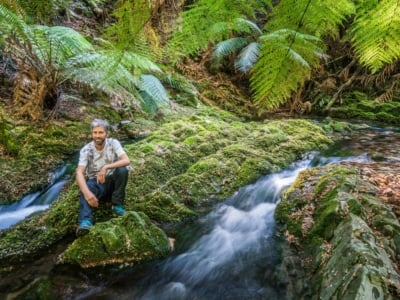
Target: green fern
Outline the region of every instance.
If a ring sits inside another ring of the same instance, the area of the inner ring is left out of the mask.
[[[244,73],[248,72],[254,66],[258,59],[261,45],[257,42],[252,42],[242,49],[242,50],[239,54],[235,62],[235,68],[240,71]]]
[[[116,21],[110,26],[105,29],[102,36],[114,45],[112,46],[124,51],[133,51],[137,53],[151,57],[152,51],[146,39],[145,28],[146,24],[150,21],[152,9],[150,1],[144,0],[127,0],[129,1],[120,0],[116,2],[116,7],[112,14]]]
[[[161,73],[161,69],[155,64],[147,58],[131,52],[115,50],[108,50],[106,51],[99,51],[91,53],[87,53],[71,58],[68,63],[65,73],[69,78],[78,82],[84,83],[96,89],[125,100],[127,102],[137,108],[140,107],[145,111],[152,112],[152,107],[154,108],[169,102],[169,98],[165,89],[157,77],[149,73],[157,74]]]
[[[350,31],[352,36],[351,40],[356,53],[361,63],[369,68],[374,73],[382,69],[385,65],[390,64],[400,59],[400,5],[399,1],[391,0],[384,1],[361,1],[359,5],[359,9]]]
[[[257,12],[265,12],[264,9],[272,5],[270,1],[264,0],[260,1],[254,0],[242,0],[238,1],[222,0],[200,0],[188,8],[182,15],[182,23],[178,24],[175,34],[168,46],[172,49],[171,52],[176,54],[175,60],[183,56],[194,54],[201,50],[205,50],[210,44],[222,41],[231,37],[232,31],[240,31],[244,24],[236,21],[239,19],[255,19]]]
[[[34,0],[36,1],[28,0],[0,0],[0,4],[14,12],[18,15],[25,18],[25,22],[29,24],[43,24],[50,23],[53,18],[56,17],[60,10],[67,8],[69,3],[73,1],[69,0]]]
[[[58,26],[53,27],[37,25],[28,25],[19,17],[4,7],[0,5],[0,32],[3,39],[1,40],[18,64],[20,69],[26,68],[34,70],[39,79],[46,77],[46,87],[54,91],[56,86],[67,80],[71,80],[85,84],[113,96],[118,97],[138,109],[146,104],[146,100],[141,95],[146,94],[147,102],[150,97],[155,104],[165,103],[168,99],[166,92],[154,75],[161,72],[160,68],[148,58],[133,52],[119,50],[108,44],[109,50],[96,50],[82,35],[70,28]]]
[[[289,99],[292,93],[298,89],[304,82],[310,78],[312,69],[320,64],[324,54],[324,45],[320,39],[325,36],[337,34],[340,26],[350,14],[355,13],[355,4],[351,1],[343,0],[335,1],[285,0],[279,2],[272,12],[271,18],[266,24],[264,30],[271,32],[259,38],[262,44],[258,60],[252,71],[250,80],[255,104],[261,109],[270,109],[279,107]]]
[[[141,106],[145,112],[153,115],[157,110],[160,107],[166,106],[169,102],[169,96],[166,90],[157,77],[147,74],[143,74],[145,75],[140,76],[140,81],[138,87],[141,96],[140,100],[141,102]]]
[[[263,42],[260,53],[260,56],[252,71],[251,78],[251,86],[254,97],[254,101],[259,108],[264,108],[269,109],[278,107],[286,101],[290,96],[306,79],[310,78],[312,68],[318,65],[323,54],[320,44],[320,40],[313,36],[304,34],[288,29],[283,29],[264,35],[260,38]]]
[[[233,22],[237,24],[236,30],[231,33],[238,35],[240,35],[220,42],[215,45],[212,57],[213,63],[218,68],[223,60],[224,59],[234,57],[235,59],[234,64],[235,68],[241,72],[245,73],[251,69],[257,60],[260,47],[258,40],[262,33],[261,29],[255,23],[245,19],[238,18]]]
[[[290,29],[320,37],[337,34],[340,27],[346,19],[347,17],[356,12],[356,8],[354,1],[346,0],[326,0],[322,1],[300,0],[283,0],[274,8],[270,18],[266,24],[265,29],[272,32],[284,28]]]

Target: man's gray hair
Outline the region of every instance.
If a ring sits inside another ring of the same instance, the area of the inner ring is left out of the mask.
[[[92,131],[94,127],[103,127],[107,133],[109,129],[109,124],[106,120],[98,119],[94,119],[91,123],[91,131]]]

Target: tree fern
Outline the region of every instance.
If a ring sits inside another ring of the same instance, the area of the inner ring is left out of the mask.
[[[239,18],[246,19],[255,19],[256,13],[262,11],[267,7],[271,5],[270,1],[244,0],[233,1],[227,0],[201,0],[190,6],[182,15],[182,20],[177,29],[174,36],[169,44],[173,52],[177,52],[177,57],[194,54],[200,50],[206,49],[210,43],[215,43],[230,38],[232,30],[239,29],[243,24],[236,22]]]
[[[319,37],[330,35],[334,35],[339,31],[339,26],[343,24],[347,17],[355,13],[356,9],[354,1],[346,0],[326,0],[322,1],[300,0],[283,0],[274,8],[270,18],[266,25],[265,29],[271,31],[280,30],[278,29],[286,28],[313,35]]]
[[[361,1],[359,5],[359,9],[351,28],[351,40],[356,53],[361,63],[366,66],[374,73],[386,65],[394,62],[400,58],[400,1],[396,0],[385,0],[383,1]]]
[[[169,102],[169,97],[164,87],[154,74],[161,73],[161,69],[155,64],[147,58],[131,52],[115,50],[108,50],[82,54],[72,58],[68,61],[65,73],[71,79],[89,85],[110,95],[121,99],[125,99],[126,104],[132,105],[135,107],[140,107],[147,112],[154,112],[153,109],[165,104]]]
[[[16,89],[14,95],[19,98],[15,102],[28,109],[32,106],[29,102],[34,102],[39,109],[43,104],[43,100],[49,92],[54,99],[56,88],[62,81],[73,80],[85,83],[110,95],[119,97],[140,107],[141,102],[140,89],[144,91],[158,103],[165,100],[165,95],[161,92],[161,88],[155,84],[150,89],[149,79],[144,80],[140,77],[146,72],[161,72],[160,68],[150,60],[135,53],[116,50],[96,51],[90,43],[81,35],[73,29],[59,26],[53,27],[37,25],[28,25],[19,17],[4,7],[0,5],[0,31],[3,37],[2,41],[17,64],[21,80],[15,80],[16,84],[28,84],[27,78],[32,88],[26,88]],[[20,114],[36,118],[40,117],[39,111],[32,115],[29,111]],[[34,91],[29,95],[21,91],[28,90]],[[36,88],[40,85],[40,89]]]
[[[236,69],[244,73],[251,69],[257,60],[260,47],[260,44],[258,40],[262,33],[261,29],[253,22],[238,17],[234,22],[238,25],[235,31],[232,32],[233,34],[240,35],[220,42],[215,45],[213,53],[213,60],[217,67],[222,59],[232,56],[236,58],[235,59],[234,65]]]
[[[254,97],[254,101],[259,108],[275,108],[284,103],[297,88],[301,84],[311,76],[311,68],[319,64],[323,52],[319,46],[320,40],[313,36],[300,33],[292,30],[284,29],[267,34],[261,37],[262,45],[259,59],[253,69],[251,76],[251,86]]]
[[[329,35],[334,35],[347,16],[356,10],[353,2],[345,0],[336,1],[330,0],[325,1],[297,0],[283,0],[273,10],[271,18],[266,24],[264,30],[271,32],[260,37],[262,44],[258,60],[251,75],[251,87],[254,97],[254,101],[258,107],[268,109],[275,108],[286,102],[293,92],[297,90],[306,80],[310,78],[312,68],[317,66],[323,56],[324,45],[319,38]]]
[[[116,6],[112,14],[116,21],[110,26],[105,29],[102,35],[106,39],[112,43],[114,47],[124,51],[133,51],[142,55],[146,54],[148,57],[152,57],[152,53],[155,49],[150,47],[148,40],[151,39],[146,34],[146,25],[150,22],[152,10],[151,2],[144,0],[118,0]]]

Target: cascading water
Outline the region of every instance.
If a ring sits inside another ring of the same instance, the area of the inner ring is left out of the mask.
[[[133,298],[148,299],[271,299],[277,299],[284,291],[274,285],[274,281],[265,281],[265,274],[271,271],[278,257],[274,239],[274,210],[279,201],[281,192],[293,182],[298,173],[310,164],[311,158],[303,161],[290,170],[264,177],[255,183],[240,189],[237,193],[220,205],[201,221],[213,228],[199,238],[187,251],[165,262],[156,277],[150,280],[151,287],[146,291],[137,293]]]
[[[38,192],[33,193],[25,196],[19,202],[8,205],[0,206],[0,230],[8,228],[14,225],[34,213],[42,211],[47,209],[53,200],[57,198],[62,188],[68,180],[68,176],[65,176],[68,170],[68,166],[64,166],[52,174],[49,185],[44,191]]]

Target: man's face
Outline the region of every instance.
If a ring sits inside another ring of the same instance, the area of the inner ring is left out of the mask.
[[[96,146],[101,146],[103,145],[105,140],[107,136],[107,132],[106,132],[104,127],[100,126],[96,127],[93,127],[92,132],[92,137]]]

